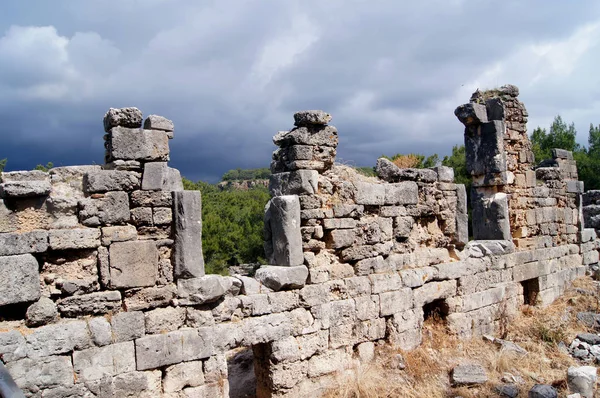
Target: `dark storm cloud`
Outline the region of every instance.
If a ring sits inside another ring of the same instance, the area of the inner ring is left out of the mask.
[[[9,169],[31,168],[39,163],[73,164],[103,162],[101,115],[110,107],[137,106],[147,115],[155,112],[175,120],[176,138],[171,142],[172,164],[190,178],[215,180],[229,168],[265,167],[269,162],[274,132],[292,127],[292,113],[298,109],[322,108],[332,113],[340,134],[339,160],[349,164],[372,165],[378,155],[409,152],[449,154],[453,145],[462,142],[462,129],[453,114],[454,107],[467,100],[474,89],[509,83],[519,84],[533,124],[546,124],[559,112],[585,130],[593,114],[599,114],[597,74],[600,13],[595,1],[583,1],[568,7],[561,1],[506,2],[445,0],[408,3],[393,1],[226,1],[196,2],[188,0],[32,1],[26,3],[6,0],[0,20],[0,158],[9,157]]]

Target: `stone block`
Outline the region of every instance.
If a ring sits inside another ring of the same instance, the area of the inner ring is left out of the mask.
[[[131,241],[129,242],[118,242],[111,245],[109,250],[110,268],[110,286],[117,288],[124,288],[153,286],[156,281],[158,273],[158,251],[154,241]]]
[[[133,340],[144,336],[145,332],[145,320],[144,313],[140,311],[133,311],[131,312],[123,312],[116,314],[111,317],[111,321],[113,340],[115,343]]]
[[[508,200],[506,193],[489,193],[485,190],[477,189],[473,189],[473,235],[476,240],[511,240],[509,219]]]
[[[120,160],[115,160],[111,162],[106,163],[103,167],[104,170],[112,170],[129,171],[133,171],[140,172],[142,169],[142,163],[138,161],[132,160],[122,160],[118,159]]]
[[[172,193],[173,205],[173,232],[174,236],[173,255],[174,274],[175,278],[191,278],[200,277],[205,274],[202,247],[202,227],[201,196],[199,191],[180,191]]]
[[[101,229],[102,236],[101,240],[102,246],[108,246],[115,242],[123,242],[137,239],[137,232],[136,228],[132,225],[127,225],[123,226],[117,226],[105,227]]]
[[[108,135],[107,145],[108,159],[112,161],[117,160],[158,161],[169,161],[169,154],[168,133],[163,131],[156,130],[134,129],[119,127],[113,127]]]
[[[584,185],[583,181],[571,180],[567,180],[566,183],[566,187],[567,193],[573,193],[582,194],[584,190]]]
[[[433,267],[425,267],[421,268],[407,269],[399,271],[401,276],[403,285],[412,288],[419,287],[433,279],[437,276],[437,269]],[[447,263],[450,264],[461,264],[459,263]]]
[[[416,183],[412,181],[406,181],[402,182],[385,185],[385,192],[384,205],[409,205],[418,203],[418,187]]]
[[[0,332],[0,356],[4,363],[10,362],[24,358],[27,356],[27,348],[25,339],[19,330],[14,329],[9,331]]]
[[[129,201],[128,193],[124,192],[115,191],[113,192],[108,192],[101,198],[96,199],[90,198],[81,199],[78,204],[80,209],[79,212],[79,219],[83,225],[91,227],[102,225],[120,224],[128,222],[130,218]]]
[[[21,390],[31,396],[45,390],[58,387],[68,387],[74,385],[74,374],[70,356],[54,356],[49,358],[33,359],[27,358],[6,364],[7,370]]]
[[[296,170],[298,171],[284,172],[271,175],[269,185],[270,192],[273,197],[285,195],[312,195],[318,192],[318,172],[314,170]]]
[[[152,216],[153,224],[156,225],[168,225],[172,223],[172,209],[170,208],[155,208],[153,209],[152,210]]]
[[[321,110],[307,110],[305,111],[299,111],[294,114],[295,126],[303,126],[322,125],[326,125],[332,120],[332,116],[328,113]]]
[[[0,185],[0,198],[24,198],[46,196],[51,192],[52,188],[49,181],[16,181],[12,182],[5,182]]]
[[[58,308],[62,316],[69,317],[74,317],[89,314],[97,315],[112,312],[120,309],[121,305],[121,293],[118,291],[108,291],[104,292],[98,292],[68,297],[61,299],[58,303]]]
[[[127,311],[131,311],[146,310],[158,307],[167,306],[176,295],[176,288],[172,285],[165,285],[167,286],[145,288],[143,289],[130,290],[125,292],[124,306]]]
[[[384,205],[386,196],[386,185],[384,184],[369,183],[360,181],[355,183],[356,188],[355,197],[355,202],[360,205]]]
[[[291,325],[287,316],[283,313],[279,313],[244,319],[242,327],[242,333],[243,339],[242,343],[245,345],[252,345],[270,342],[282,339],[291,335]]]
[[[377,175],[384,180],[392,183],[402,181],[436,182],[438,178],[436,171],[429,169],[405,168],[400,168],[386,158],[378,158],[375,170]]]
[[[453,385],[457,386],[466,385],[483,384],[487,382],[488,378],[485,369],[481,365],[475,364],[464,364],[455,366],[452,371],[451,380]]]
[[[414,290],[415,307],[421,307],[424,305],[439,299],[443,299],[455,296],[457,291],[457,280],[449,280],[447,281],[427,283],[421,287]]]
[[[195,387],[203,385],[205,381],[203,370],[203,365],[202,361],[193,361],[173,365],[166,368],[163,383],[163,388],[165,393],[176,392],[180,391],[185,387]]]
[[[86,173],[83,178],[83,187],[86,193],[100,193],[110,191],[132,191],[140,188],[140,174],[136,172],[115,170],[100,170]]]
[[[356,236],[356,232],[352,229],[344,229],[342,230],[334,230],[329,232],[328,237],[328,245],[335,249],[338,249],[346,247],[351,246],[355,243]]]
[[[35,326],[39,326],[53,322],[57,318],[58,314],[57,308],[55,303],[49,298],[45,297],[41,297],[38,301],[28,307],[26,314],[26,324],[30,327]]]
[[[158,207],[171,207],[173,202],[171,192],[165,191],[143,191],[139,190],[131,193],[131,202],[133,206]]]
[[[138,108],[132,107],[127,107],[125,108],[110,108],[105,115],[103,121],[105,131],[108,132],[114,127],[120,126],[132,128],[136,128],[141,127],[142,123],[142,112]]]
[[[558,394],[556,389],[550,385],[542,384],[536,384],[528,391],[528,398],[558,398]]]
[[[145,328],[147,334],[159,334],[173,331],[181,328],[186,320],[186,312],[184,308],[165,307],[167,308],[158,308],[145,313]]]
[[[134,342],[129,341],[98,348],[92,348],[81,351],[75,351],[73,354],[73,367],[78,380],[84,383],[87,383],[99,380],[105,377],[110,377],[124,373],[136,371]]]
[[[161,191],[159,190],[168,191],[183,191],[183,185],[179,171],[176,169],[168,167],[166,162],[149,162],[144,165],[144,170],[142,178],[142,190]]]
[[[507,172],[506,157],[503,139],[505,127],[503,121],[492,121],[465,130],[466,163],[468,173],[477,176],[481,176],[496,173]]]
[[[567,375],[567,383],[571,393],[579,393],[584,398],[593,398],[597,380],[597,369],[593,366],[582,366],[580,367],[572,366],[568,368]]]
[[[452,167],[442,166],[437,166],[432,169],[437,173],[439,182],[450,183],[454,182],[454,170]]]
[[[573,156],[572,152],[567,150],[557,148],[553,148],[555,149],[552,149],[552,158],[554,159],[558,159],[573,160]]]
[[[255,278],[259,280],[265,286],[275,291],[294,289],[299,289],[304,286],[308,277],[308,268],[303,265],[298,266],[264,266],[258,269],[255,274]]]
[[[457,198],[456,211],[456,232],[455,236],[454,241],[457,246],[462,247],[468,243],[469,236],[468,235],[468,226],[469,222],[467,208],[467,200],[466,189],[464,184],[457,184],[456,189]]]
[[[174,123],[170,120],[164,117],[156,115],[149,115],[144,122],[143,128],[150,130],[160,130],[170,132],[174,132]]]
[[[92,228],[79,228],[77,229],[51,230],[49,232],[49,245],[50,249],[55,250],[84,249],[96,248],[100,246],[100,237],[101,233],[100,229]]]
[[[413,291],[409,288],[404,288],[399,290],[381,293],[379,296],[380,308],[380,316],[386,316],[406,311],[414,307],[414,302]]]
[[[225,295],[232,286],[233,285],[232,278],[225,277],[218,275],[207,275],[202,277],[186,279],[179,279],[177,282],[178,295],[181,304],[197,304],[210,303],[216,301]]]
[[[40,297],[39,265],[36,259],[30,254],[22,254],[24,255],[6,256],[0,257],[0,306],[3,305],[35,301]]]
[[[212,328],[208,327],[206,328],[192,329],[183,329],[163,334],[155,335],[151,335],[140,338],[135,341],[137,370],[153,369],[186,361],[190,361],[207,358],[214,355],[214,350],[213,341],[214,337]]]
[[[462,123],[466,126],[476,126],[488,122],[488,118],[486,106],[481,104],[475,103],[470,103],[461,105],[455,109],[454,113],[461,123]]]
[[[302,237],[300,227],[301,223],[300,216],[300,204],[297,195],[289,195],[285,196],[279,196],[272,198],[266,207],[264,221],[265,229],[265,253],[269,262],[274,265],[289,266],[297,266],[303,264],[304,260],[302,245]]]
[[[306,126],[297,127],[290,131],[286,131],[280,132],[273,137],[274,144],[280,147],[285,147],[295,145],[327,146],[332,147],[337,147],[338,143],[338,134],[337,129],[333,126],[312,125]]]
[[[45,252],[48,248],[48,232],[41,230],[35,230],[30,232],[14,233],[0,233],[0,256],[7,256],[32,253],[38,253]]]
[[[395,273],[391,273],[387,274],[374,274],[368,276],[371,282],[373,294],[376,294],[391,291],[398,290],[403,286],[401,278],[399,274]]]
[[[44,326],[34,329],[32,333],[25,335],[25,339],[27,343],[27,356],[32,359],[36,359],[53,355],[57,355],[71,352],[71,351],[84,349],[90,347],[92,343],[91,337],[85,321],[68,321]]]
[[[152,208],[148,207],[139,207],[131,210],[130,215],[131,213],[131,220],[134,224],[138,226],[147,225],[153,225],[153,215]]]
[[[105,317],[95,317],[88,320],[88,327],[93,343],[98,346],[104,346],[112,343],[112,328],[110,324]]]

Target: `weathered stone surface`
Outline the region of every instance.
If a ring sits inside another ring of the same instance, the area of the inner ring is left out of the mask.
[[[270,264],[285,266],[294,266],[303,264],[304,260],[302,245],[302,237],[300,227],[301,223],[300,214],[300,203],[296,195],[273,197],[266,206],[264,221],[265,235],[265,253]]]
[[[34,329],[33,333],[25,335],[27,343],[27,357],[34,359],[61,354],[68,353],[76,349],[84,349],[90,347],[92,343],[91,337],[85,321],[68,321],[41,327]]]
[[[579,340],[591,345],[600,345],[600,338],[597,334],[589,333],[579,333],[576,338]]]
[[[58,314],[57,308],[55,303],[50,299],[46,297],[41,297],[38,301],[28,307],[26,314],[26,324],[31,327],[32,326],[38,326],[46,324],[52,322],[57,318]]]
[[[145,310],[168,305],[176,295],[176,288],[172,285],[167,285],[167,286],[144,288],[146,289],[130,290],[125,293],[124,306],[127,311],[132,311]]]
[[[0,332],[0,356],[5,363],[21,359],[27,357],[27,348],[25,339],[21,333],[17,330],[12,330],[8,331]]]
[[[46,389],[57,387],[68,387],[74,384],[73,368],[69,356],[55,356],[47,358],[33,359],[26,358],[18,361],[7,363],[7,369],[19,387],[25,392],[32,395]]]
[[[173,202],[171,192],[167,191],[143,191],[135,191],[131,193],[131,201],[133,206],[161,207],[171,207]]]
[[[4,172],[0,173],[0,182],[6,183],[7,182],[16,182],[39,181],[49,181],[49,173],[39,170],[33,170],[29,171],[20,171]]]
[[[505,172],[507,170],[506,161],[506,155],[504,149],[503,137],[505,128],[503,121],[494,121],[481,124],[475,128],[467,128],[465,131],[465,142],[467,165],[467,170],[471,175],[480,176],[488,174]]]
[[[0,256],[8,256],[21,254],[45,252],[48,247],[48,231],[36,230],[35,231],[18,233],[4,233],[0,234]]]
[[[88,326],[91,336],[92,340],[96,346],[104,346],[112,343],[112,328],[110,324],[105,317],[95,317],[88,320]]]
[[[457,280],[447,280],[449,281],[437,282],[430,282],[421,287],[414,290],[415,306],[420,307],[435,300],[456,296]]]
[[[135,352],[134,343],[131,341],[114,344],[99,348],[92,348],[81,351],[75,351],[73,354],[73,367],[78,380],[85,383],[102,379],[104,377],[109,377],[128,372],[135,371],[136,366],[135,361]]]
[[[455,385],[465,385],[482,384],[487,382],[488,378],[485,369],[481,365],[475,364],[463,364],[455,367],[452,371],[452,383]]]
[[[145,332],[145,320],[144,313],[140,311],[133,311],[129,312],[122,312],[112,316],[111,321],[113,340],[115,343],[132,340],[144,336]]]
[[[590,366],[582,366],[580,367],[572,366],[568,368],[567,377],[567,381],[569,389],[572,393],[579,393],[584,398],[593,398],[597,380],[597,371],[596,367]]]
[[[460,247],[461,247],[468,243],[469,236],[468,235],[468,229],[469,221],[467,207],[467,200],[466,189],[464,184],[458,184],[456,188],[457,199],[456,210],[456,226],[455,243]]]
[[[109,160],[117,160],[158,161],[169,161],[169,156],[168,133],[163,131],[156,130],[133,129],[121,127],[112,128],[108,136],[107,147]]]
[[[244,319],[242,329],[243,344],[247,345],[251,345],[275,341],[287,337],[291,334],[291,325],[288,317],[284,313],[279,313]]]
[[[257,270],[255,276],[262,284],[275,291],[301,288],[305,285],[308,274],[308,269],[303,265],[298,266],[264,266]]]
[[[49,181],[15,181],[13,182],[7,182],[0,184],[0,197],[5,198],[24,198],[31,197],[46,196],[50,193],[52,188]]]
[[[142,170],[142,163],[138,161],[132,160],[122,160],[118,159],[107,163],[102,167],[105,170],[111,170],[130,171],[134,171],[138,172]]]
[[[410,181],[401,182],[387,185],[385,187],[385,192],[384,205],[409,205],[418,203],[418,188],[417,183]]]
[[[561,173],[559,168],[557,167],[540,167],[535,170],[537,179],[547,181],[556,180],[560,180],[561,178]]]
[[[111,245],[109,250],[110,264],[110,286],[118,288],[125,288],[151,286],[155,284],[158,273],[158,251],[156,245],[153,241],[132,241],[128,242],[118,242]]]
[[[121,293],[118,291],[108,291],[104,292],[99,292],[75,296],[69,297],[62,299],[58,302],[58,308],[62,316],[71,317],[88,314],[102,314],[111,312],[117,310],[121,307]]]
[[[125,108],[110,108],[104,116],[103,122],[105,131],[109,132],[113,127],[120,126],[131,128],[136,128],[141,127],[142,123],[142,112],[138,108],[132,107],[127,107]]]
[[[511,238],[509,219],[508,200],[506,193],[497,193],[489,195],[485,191],[477,190],[473,190],[473,235],[476,240],[510,240]]]
[[[295,145],[303,145],[322,146],[337,147],[338,141],[338,135],[337,130],[334,126],[313,125],[307,126],[297,127],[290,131],[279,132],[278,134],[273,137],[273,142],[278,146],[283,147]]]
[[[120,224],[128,222],[130,217],[129,202],[129,198],[126,192],[108,192],[101,198],[96,199],[90,198],[81,199],[78,204],[80,209],[79,214],[79,218],[82,224],[88,226],[93,227],[101,225]]]
[[[311,195],[318,192],[318,172],[314,170],[296,170],[298,171],[284,172],[271,175],[270,179],[269,188],[272,196],[293,195]]]
[[[437,166],[432,169],[437,173],[438,177],[438,181],[441,182],[451,183],[454,182],[454,170],[452,167],[444,166]]]
[[[139,189],[140,185],[140,174],[136,172],[115,170],[101,170],[99,171],[89,172],[84,175],[83,182],[84,190],[89,193],[100,193],[110,191],[130,191]]]
[[[183,191],[172,193],[173,203],[173,232],[174,236],[173,257],[174,274],[175,278],[194,278],[203,276],[205,274],[204,267],[204,262],[202,250],[202,236],[201,195],[199,191]]]
[[[436,171],[429,169],[405,168],[401,168],[397,166],[392,162],[385,158],[378,158],[376,166],[376,174],[382,179],[388,182],[411,181],[431,182],[435,182],[439,179]]]
[[[562,159],[573,160],[573,156],[572,152],[567,150],[557,148],[553,148],[555,149],[552,149],[552,157],[555,159]]]
[[[165,334],[145,336],[135,341],[136,349],[136,361],[138,370],[143,370],[156,368],[181,362],[207,358],[214,354],[212,328],[200,328],[198,329],[183,329]]]
[[[37,260],[30,254],[22,254],[24,255],[6,256],[0,257],[0,305],[4,305],[24,302],[35,301],[40,297],[39,268]]]
[[[179,171],[176,169],[168,167],[166,162],[149,162],[144,165],[144,171],[142,179],[142,189],[146,190],[161,191],[159,190],[170,191],[183,191],[183,183]]]
[[[169,307],[165,308],[158,308],[145,313],[145,328],[147,334],[160,334],[176,330],[183,326],[186,319],[186,312],[184,308],[176,308]]]
[[[228,290],[232,287],[233,282],[230,278],[217,275],[207,275],[202,277],[186,279],[179,279],[177,282],[178,295],[180,299],[184,299],[181,303],[200,304],[213,302],[224,296]]]
[[[103,246],[108,246],[115,242],[121,242],[133,240],[137,240],[137,232],[136,228],[132,225],[126,225],[124,226],[117,226],[105,227],[101,229],[102,233],[101,241]]]
[[[294,114],[295,126],[327,125],[331,120],[332,116],[324,111],[320,110],[307,110],[305,111],[299,111]]]
[[[170,120],[162,116],[154,115],[149,115],[144,122],[143,128],[151,130],[159,130],[171,132],[174,131],[174,123]]]
[[[49,231],[49,245],[52,250],[85,249],[100,247],[100,237],[101,233],[100,229],[92,228],[79,228],[77,229],[73,229],[53,230]]]
[[[556,389],[549,385],[541,384],[537,384],[532,387],[528,393],[528,398],[558,398],[558,394]]]
[[[360,205],[385,205],[386,190],[386,186],[383,184],[379,184],[363,182],[356,182],[355,202]]]
[[[194,361],[177,364],[167,367],[165,371],[165,375],[163,381],[163,388],[165,393],[181,391],[185,387],[194,387],[203,385],[205,381],[204,377],[202,361]]]
[[[487,110],[485,105],[474,103],[469,103],[461,105],[455,109],[454,113],[461,123],[462,123],[466,126],[476,126],[488,122]]]

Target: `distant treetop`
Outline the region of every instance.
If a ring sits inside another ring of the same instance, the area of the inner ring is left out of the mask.
[[[271,173],[269,168],[247,169],[242,169],[238,168],[227,171],[222,177],[222,181],[248,180],[266,179],[270,178]]]

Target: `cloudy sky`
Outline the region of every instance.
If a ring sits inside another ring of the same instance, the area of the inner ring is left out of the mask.
[[[0,158],[8,157],[7,170],[28,169],[51,160],[56,165],[103,163],[102,117],[109,107],[138,106],[145,114],[160,114],[175,121],[175,139],[171,141],[171,164],[189,178],[216,181],[227,169],[266,167],[273,149],[271,138],[277,131],[292,128],[293,112],[303,109],[323,109],[331,113],[340,134],[339,161],[356,165],[373,165],[378,155],[411,152],[448,154],[454,144],[462,143],[462,127],[452,114],[456,106],[468,101],[472,91],[511,83],[517,85],[530,114],[529,131],[538,125],[548,126],[556,113],[577,124],[579,142],[586,143],[589,123],[600,124],[600,3],[596,1],[533,0],[529,1],[449,0],[416,1],[380,0],[237,0],[200,1],[186,0],[3,0],[0,22]]]

